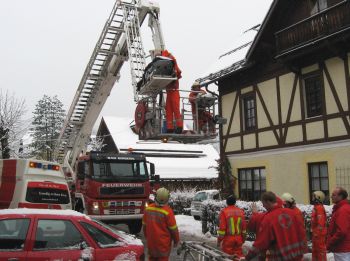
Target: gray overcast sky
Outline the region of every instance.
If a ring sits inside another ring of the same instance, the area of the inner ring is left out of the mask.
[[[68,110],[96,42],[116,0],[0,0],[0,30],[1,34],[0,49],[0,67],[1,91],[8,90],[20,98],[24,98],[28,109],[27,118],[31,116],[37,102],[45,93],[51,96],[56,95],[64,104],[66,111]],[[210,67],[220,54],[230,48],[230,43],[245,30],[262,22],[270,5],[273,0],[158,0],[161,10],[160,19],[167,49],[171,51],[176,57],[179,65],[183,72],[183,77],[180,81],[180,88],[189,90],[191,83]],[[102,111],[102,115],[132,117],[134,112],[134,104],[130,77],[129,66],[125,63],[121,73],[121,79],[114,87],[111,94]],[[143,35],[144,42],[150,41],[150,35]],[[149,30],[146,22],[143,26]]]

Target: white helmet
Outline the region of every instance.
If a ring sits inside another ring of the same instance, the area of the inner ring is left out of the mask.
[[[196,81],[192,84],[191,88],[192,90],[196,88],[196,87],[200,87],[200,83],[197,81]]]
[[[316,200],[321,203],[323,203],[325,199],[325,194],[321,191],[315,191],[312,193],[315,199]]]
[[[283,193],[281,196],[282,200],[286,202],[288,202],[292,204],[296,203],[295,202],[295,200],[293,196],[289,193]]]
[[[159,188],[156,192],[155,201],[157,205],[162,206],[166,205],[168,203],[170,195],[169,191],[166,188],[162,187],[163,188]]]

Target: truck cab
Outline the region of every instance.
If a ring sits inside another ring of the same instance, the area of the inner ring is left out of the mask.
[[[142,218],[144,210],[148,203],[149,197],[153,190],[152,185],[154,180],[160,178],[154,174],[154,164],[146,162],[146,158],[143,154],[127,153],[111,153],[91,152],[87,155],[79,158],[77,165],[74,198],[74,209],[80,212],[87,214],[91,217],[109,223],[127,223],[130,232],[135,234],[140,232],[142,225]]]

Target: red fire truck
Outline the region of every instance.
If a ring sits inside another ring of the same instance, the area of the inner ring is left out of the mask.
[[[160,177],[154,174],[154,164],[146,161],[146,157],[142,154],[128,153],[118,154],[95,152],[90,152],[88,155],[80,157],[77,164],[75,183],[73,196],[75,210],[88,214],[91,217],[109,223],[126,223],[131,233],[139,233],[142,226],[142,216],[149,200],[149,196],[154,188],[155,183]]]

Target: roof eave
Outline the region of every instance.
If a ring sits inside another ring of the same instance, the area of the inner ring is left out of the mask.
[[[277,5],[278,1],[279,0],[274,0],[272,3],[270,8],[267,14],[264,19],[262,24],[256,36],[255,37],[253,42],[247,53],[246,58],[249,61],[251,57],[252,53],[256,47],[256,46],[260,39],[262,34],[265,29],[270,18]]]

